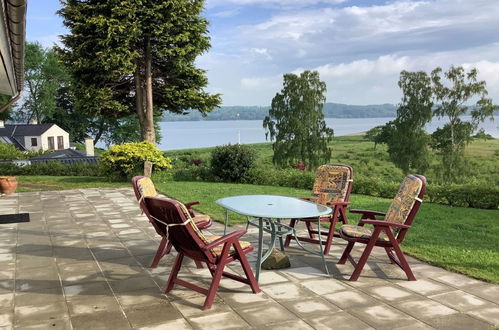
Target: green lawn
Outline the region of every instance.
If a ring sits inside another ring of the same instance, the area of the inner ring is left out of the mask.
[[[450,207],[436,204],[423,203],[415,221],[403,244],[403,250],[409,254],[435,265],[480,279],[499,284],[499,212],[495,210]],[[215,201],[220,198],[235,195],[258,194],[271,194],[302,197],[307,197],[311,191],[284,187],[277,187],[237,184],[196,182],[172,182],[156,183],[158,188],[162,193],[185,202],[199,200],[202,204],[196,206],[196,210],[208,214],[218,221],[222,221],[225,213],[224,209],[216,205]],[[353,208],[378,210],[385,211],[391,201],[386,199],[360,195],[352,195],[351,200]],[[242,222],[246,218],[230,213],[230,219],[232,223]],[[348,219],[355,224],[359,217],[352,214]]]
[[[108,178],[96,177],[92,177],[80,176],[76,177],[72,176],[18,176],[17,178],[19,183],[17,191],[22,192],[36,191],[61,190],[87,188],[114,187],[112,188],[130,187],[130,183],[126,182],[111,182],[106,179]]]

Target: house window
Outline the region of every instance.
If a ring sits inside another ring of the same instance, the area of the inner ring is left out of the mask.
[[[59,150],[64,149],[64,143],[63,136],[58,136],[57,139],[58,148]]]
[[[49,150],[53,150],[55,149],[54,138],[55,137],[48,137],[48,148]]]
[[[37,138],[31,138],[31,145],[32,147],[36,147],[37,145]]]

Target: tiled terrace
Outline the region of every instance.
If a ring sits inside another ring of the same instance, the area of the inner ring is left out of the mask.
[[[253,295],[248,287],[227,279],[223,280],[213,308],[207,312],[201,310],[204,297],[192,291],[177,288],[169,295],[161,294],[173,261],[173,255],[164,257],[159,267],[152,270],[148,266],[157,248],[158,238],[145,217],[141,216],[131,189],[85,189],[59,192],[23,193],[0,198],[0,213],[30,212],[31,222],[0,225],[0,329],[231,329],[433,329],[487,329],[499,323],[499,286],[485,283],[410,259],[411,264],[418,281],[409,283],[398,268],[388,263],[383,253],[370,261],[358,282],[345,281],[353,270],[351,265],[335,265],[344,246],[339,239],[327,259],[332,274],[330,278],[323,276],[320,259],[290,247],[292,268],[279,271],[263,271],[260,282],[263,293]],[[208,285],[210,276],[206,269],[197,270],[191,262],[189,267],[184,267],[181,276],[196,279]],[[223,228],[219,223],[210,228],[211,233],[220,234]],[[256,241],[256,232],[252,229],[245,239]],[[252,252],[250,263],[255,260]],[[230,267],[237,272],[239,267]]]

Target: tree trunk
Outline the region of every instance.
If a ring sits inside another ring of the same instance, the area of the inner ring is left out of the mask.
[[[146,141],[156,144],[156,140],[154,124],[153,98],[152,73],[152,61],[151,46],[149,38],[146,45],[145,60],[145,119],[143,129]]]

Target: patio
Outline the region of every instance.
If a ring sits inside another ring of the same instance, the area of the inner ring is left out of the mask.
[[[222,280],[219,292],[211,311],[201,310],[204,296],[178,286],[168,295],[160,294],[169,274],[174,253],[164,257],[156,269],[148,268],[157,248],[159,238],[145,216],[141,216],[132,188],[126,189],[88,189],[52,192],[23,193],[2,197],[0,201],[0,214],[30,212],[31,223],[0,224],[0,329],[130,329],[265,329],[486,329],[499,324],[499,287],[444,270],[410,258],[409,262],[419,281],[408,282],[402,270],[390,264],[383,250],[374,252],[357,283],[346,280],[353,270],[352,265],[336,265],[345,244],[336,238],[327,260],[332,277],[324,277],[320,257],[305,253],[292,242],[289,251],[292,268],[276,271],[263,271],[260,278],[261,293],[253,295],[248,286],[226,279]],[[210,274],[207,269],[196,269],[192,262],[192,267],[183,267],[180,275],[208,287]],[[223,233],[223,224],[215,223],[208,231],[214,234]],[[243,238],[256,244],[257,238],[255,227]],[[253,265],[256,257],[255,251],[248,256]],[[230,266],[232,270],[239,271],[238,267]]]

